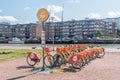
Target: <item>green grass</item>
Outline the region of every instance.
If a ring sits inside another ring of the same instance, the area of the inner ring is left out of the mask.
[[[23,58],[27,56],[27,54],[26,53],[30,51],[37,52],[35,53],[40,53],[41,54],[42,53],[41,50],[13,50],[3,49],[5,50],[1,49],[0,48],[0,53],[7,52],[11,52],[7,54],[0,54],[0,62],[1,62],[14,59]]]

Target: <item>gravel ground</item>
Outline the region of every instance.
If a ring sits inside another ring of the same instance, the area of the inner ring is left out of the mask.
[[[120,80],[120,54],[118,53],[108,53],[103,57],[105,58],[100,59],[96,59],[92,61],[87,65],[79,71],[76,72],[72,70],[69,70],[69,68],[64,69],[63,71],[59,71],[59,70],[55,72],[53,70],[53,73],[47,74],[42,74],[38,72],[36,73],[31,72],[32,68],[31,68],[27,65],[25,60],[26,60],[25,58],[19,59],[3,62],[0,63],[0,80]]]

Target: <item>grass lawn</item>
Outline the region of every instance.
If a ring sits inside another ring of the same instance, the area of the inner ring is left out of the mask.
[[[26,52],[32,51],[38,53],[40,53],[41,55],[42,51],[38,50],[10,50],[6,49],[2,50],[4,49],[0,49],[0,62],[1,62],[13,59],[22,58],[27,56]]]

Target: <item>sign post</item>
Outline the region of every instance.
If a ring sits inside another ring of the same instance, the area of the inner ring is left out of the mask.
[[[41,38],[41,42],[43,50],[43,55],[42,56],[44,60],[44,55],[45,41],[45,27],[44,22],[48,19],[49,15],[48,11],[44,8],[42,8],[38,10],[37,15],[38,20],[42,22],[42,31],[41,35],[42,33]],[[41,71],[44,71],[45,69],[44,63],[45,63],[43,59],[43,65]]]

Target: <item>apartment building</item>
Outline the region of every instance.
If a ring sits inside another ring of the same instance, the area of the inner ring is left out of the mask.
[[[71,39],[75,37],[81,38],[79,37],[82,37],[83,38],[87,36],[95,36],[95,35],[98,31],[101,32],[102,35],[105,36],[111,35],[112,36],[116,35],[115,24],[114,22],[108,22],[101,20],[70,20],[72,21],[57,22],[49,23],[51,22],[47,23],[46,24],[46,28],[48,32],[46,32],[47,38],[48,39],[49,39],[53,38],[53,34],[55,39],[71,38]]]
[[[36,24],[32,23],[28,24],[17,24],[13,25],[5,23],[3,24],[4,23],[0,23],[0,34],[1,36],[0,37],[3,37],[7,39],[12,39],[14,37],[21,38],[19,39],[28,38],[26,39],[31,38],[36,38]]]
[[[10,38],[8,37],[12,36],[11,27],[9,23],[0,23],[0,37],[3,38]]]
[[[11,32],[12,30],[12,37],[25,38],[35,38],[36,34],[36,30],[35,32],[36,28],[36,24],[31,23],[29,24],[21,24],[11,25],[12,29]]]
[[[53,38],[57,40],[66,40],[76,38],[80,39],[83,38],[97,36],[95,35],[99,32],[104,36],[115,36],[116,34],[116,27],[118,27],[115,22],[103,20],[89,19],[85,20],[75,20],[59,22],[47,22],[45,23],[46,39],[47,40],[51,39],[52,40]],[[15,37],[28,39],[39,38],[41,37],[42,26],[41,23],[36,23],[22,24],[18,24],[12,25],[8,23],[0,23],[0,37],[3,37],[7,39]]]
[[[120,17],[115,17],[117,18],[110,18],[102,19],[103,21],[110,22],[114,22],[116,27],[115,27],[117,35],[119,35],[120,37]]]
[[[35,37],[37,38],[41,38],[42,29],[42,25],[41,24],[37,24],[35,28]]]
[[[118,18],[108,18],[102,19],[103,21],[110,22],[114,22],[117,30],[118,28],[120,31],[120,17],[116,17]]]

